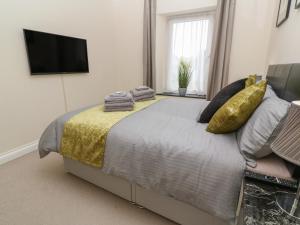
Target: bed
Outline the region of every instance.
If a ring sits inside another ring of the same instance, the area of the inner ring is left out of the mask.
[[[64,162],[65,170],[121,197],[129,201],[144,207],[170,219],[180,224],[187,225],[209,224],[211,225],[234,224],[239,210],[240,189],[242,183],[245,161],[240,153],[236,140],[235,133],[220,135],[211,134],[205,131],[206,125],[195,122],[197,118],[207,104],[205,100],[195,99],[170,97],[162,100],[150,106],[123,119],[110,129],[106,141],[104,163],[102,168],[93,167],[65,157]],[[267,78],[279,97],[291,101],[299,97],[300,71],[300,64],[290,64],[286,65],[270,65]],[[58,152],[65,122],[85,109],[81,109],[64,115],[51,123],[41,137],[39,147],[40,154],[43,158],[50,152]]]

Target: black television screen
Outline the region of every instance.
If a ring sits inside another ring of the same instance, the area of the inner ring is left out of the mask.
[[[88,60],[87,51],[87,45],[86,40],[77,38],[35,31],[23,29],[24,33],[28,57],[31,73],[32,75],[45,74],[72,73],[85,73],[89,72]]]

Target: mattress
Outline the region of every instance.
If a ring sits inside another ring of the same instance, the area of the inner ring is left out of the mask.
[[[197,123],[197,118],[208,102],[200,99],[178,98],[167,98],[127,117],[112,127],[108,134],[106,142],[104,164],[101,172],[123,178],[142,187],[176,199],[185,202],[225,221],[230,221],[234,219],[244,170],[245,162],[239,151],[235,133],[218,135],[206,132],[206,124]],[[79,110],[64,115],[51,123],[42,136],[40,141],[39,148],[41,156],[46,156],[50,151],[58,152],[65,121],[83,110]]]

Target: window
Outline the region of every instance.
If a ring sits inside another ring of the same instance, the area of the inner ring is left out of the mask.
[[[191,80],[186,93],[193,94],[206,95],[209,65],[209,61],[211,47],[213,28],[213,17],[210,15],[202,15],[204,16],[174,18],[169,21],[169,38],[168,59],[168,63],[166,83],[166,91],[176,92],[178,89],[178,66],[181,56],[192,64],[192,73]]]

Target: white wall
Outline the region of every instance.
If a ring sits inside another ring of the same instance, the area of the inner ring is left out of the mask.
[[[295,4],[295,0],[293,0],[291,6],[290,15],[287,21],[278,28],[275,27],[276,18],[274,18],[274,22],[273,26],[271,39],[269,51],[269,55],[268,64],[294,63],[300,63],[300,43],[299,45],[300,37],[300,9],[294,9]],[[277,13],[279,1],[276,0],[277,4],[276,3],[275,13]]]
[[[231,82],[244,77],[250,74],[260,74],[262,75],[266,73],[268,63],[268,53],[271,35],[272,27],[274,23],[274,9],[277,4],[277,0],[264,0],[266,1],[258,0],[236,0],[236,10],[233,35],[231,54],[229,73],[229,82]]]
[[[0,25],[1,29],[0,42],[0,80],[0,154],[18,146],[37,140],[46,126],[55,118],[65,112],[65,103],[69,111],[81,107],[102,102],[104,95],[112,91],[120,89],[128,89],[141,84],[142,77],[141,60],[142,50],[141,46],[142,24],[142,14],[143,6],[140,0],[129,0],[125,2],[120,0],[91,0],[87,1],[77,0],[28,0],[24,1],[14,0],[3,0],[0,4]],[[83,38],[87,40],[90,71],[88,75],[79,74],[75,75],[63,75],[67,102],[64,101],[61,76],[30,76],[23,35],[22,28],[38,30]]]

